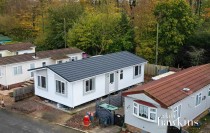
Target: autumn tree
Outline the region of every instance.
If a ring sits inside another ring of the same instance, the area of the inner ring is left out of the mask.
[[[59,6],[59,5],[55,8],[49,8],[47,20],[47,24],[45,29],[45,33],[40,36],[36,39],[35,43],[38,45],[38,49],[40,50],[53,49],[60,48],[64,48],[65,46],[65,29],[67,33],[67,31],[72,28],[73,25],[77,20],[83,13],[83,7],[78,3],[73,2],[69,2]]]
[[[134,19],[133,23],[135,27],[135,41],[137,46],[136,47],[136,52],[139,56],[143,57],[149,61],[150,63],[154,63],[155,61],[155,53],[156,35],[156,20],[153,12],[155,8],[157,1],[153,0],[148,0],[146,1],[138,1],[134,9]]]

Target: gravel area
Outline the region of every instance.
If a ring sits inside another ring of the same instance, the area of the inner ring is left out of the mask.
[[[68,126],[82,130],[90,130],[94,128],[99,125],[98,119],[94,118],[94,122],[92,123],[91,124],[88,128],[84,127],[83,123],[83,119],[87,112],[95,112],[95,107],[90,107],[88,108],[87,108],[78,112],[71,117],[73,118],[71,118],[66,122],[66,126]]]
[[[37,111],[44,111],[50,108],[48,106],[44,106],[40,103],[39,103],[32,99],[28,99],[30,100],[26,100],[18,102],[17,102],[14,104],[13,105],[11,108],[12,110],[19,111],[23,113],[29,114],[30,113]]]

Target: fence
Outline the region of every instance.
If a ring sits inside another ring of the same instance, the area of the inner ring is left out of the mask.
[[[105,99],[103,99],[105,100],[101,102],[105,103],[110,104],[117,107],[122,107],[123,103],[123,99],[124,99],[122,96],[122,92],[119,92],[119,93],[115,95],[111,95],[109,96]]]
[[[169,70],[169,66],[164,66],[152,64],[146,64],[145,67],[145,74],[154,76],[155,75],[163,73],[168,71]]]
[[[119,114],[115,114],[115,112],[109,111],[106,109],[100,107],[98,106],[104,103],[110,104],[117,107],[122,107],[123,103],[123,99],[124,99],[122,96],[122,92],[117,93],[119,94],[114,95],[110,95],[102,101],[97,101],[96,104],[96,117],[100,118],[99,119],[99,123],[104,126],[112,125],[115,124],[119,126],[122,126],[124,122],[124,117],[119,117]]]
[[[29,86],[17,89],[13,91],[13,95],[14,99],[15,102],[26,98],[30,97],[34,95],[34,86],[32,85],[30,86]]]

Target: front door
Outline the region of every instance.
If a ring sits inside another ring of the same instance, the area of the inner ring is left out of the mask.
[[[109,92],[111,92],[115,90],[115,73],[110,73],[109,76]]]

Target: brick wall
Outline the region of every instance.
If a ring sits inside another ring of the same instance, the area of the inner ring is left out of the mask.
[[[7,89],[7,86],[1,85],[0,84],[0,89],[7,90],[14,88],[19,87],[24,84],[24,82],[20,82],[20,83],[9,85]]]

